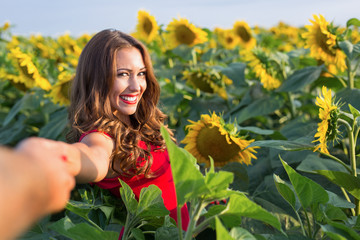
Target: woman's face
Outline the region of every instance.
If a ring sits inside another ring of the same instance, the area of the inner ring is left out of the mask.
[[[143,58],[140,52],[137,48],[133,47],[129,47],[127,48],[123,48],[117,51],[115,61],[116,61],[115,68],[115,77],[113,86],[110,92],[110,103],[115,115],[121,120],[129,124],[129,116],[135,113],[140,100],[147,86],[146,79],[146,68],[144,63]]]

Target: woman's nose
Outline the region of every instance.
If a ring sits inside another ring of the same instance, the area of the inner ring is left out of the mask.
[[[129,85],[130,90],[136,91],[140,91],[140,80],[139,76],[136,75],[132,75],[130,79],[130,85],[129,83],[130,87]]]

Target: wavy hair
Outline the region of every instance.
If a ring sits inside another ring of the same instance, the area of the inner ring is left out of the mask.
[[[116,172],[122,175],[131,176],[142,174],[148,176],[153,159],[150,151],[152,146],[156,146],[156,150],[160,150],[165,148],[165,143],[160,133],[160,127],[168,117],[157,107],[160,95],[160,88],[155,76],[149,53],[146,48],[142,43],[131,36],[120,31],[111,29],[106,29],[94,35],[84,48],[80,56],[75,77],[72,83],[71,92],[71,103],[69,107],[69,120],[72,127],[67,135],[68,142],[77,142],[82,134],[95,129],[109,134],[113,138],[115,145],[111,158],[111,168]],[[116,56],[116,52],[121,48],[135,47],[141,52],[146,69],[146,79],[147,87],[143,94],[136,111],[133,115],[130,115],[130,126],[123,122],[114,115],[110,104],[109,93],[114,83],[115,76]],[[148,149],[143,149],[137,145],[139,140],[145,141]],[[139,157],[145,158],[141,165],[138,161]],[[173,138],[173,132],[167,128],[168,131]]]

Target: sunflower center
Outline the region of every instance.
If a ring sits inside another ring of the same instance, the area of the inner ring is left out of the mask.
[[[206,80],[206,76],[200,75],[199,73],[199,75],[195,73],[196,74],[192,74],[189,79],[190,79],[191,84],[196,88],[198,88],[204,92],[210,93],[214,93],[214,89],[211,86]]]
[[[144,32],[148,35],[150,35],[151,32],[153,28],[152,22],[147,18],[146,18],[143,23],[143,28]]]
[[[236,30],[237,35],[245,42],[246,42],[250,41],[251,37],[248,31],[243,27],[238,27]]]
[[[201,129],[197,137],[197,146],[198,150],[203,157],[207,159],[209,155],[213,158],[214,162],[227,162],[233,158],[239,153],[240,149],[238,145],[233,142],[230,145],[226,140],[225,135],[221,135],[218,127],[214,127],[210,128],[206,127]]]
[[[29,78],[32,79],[34,79],[34,73],[29,73],[28,66],[21,66],[20,62],[19,64],[18,62],[18,66],[23,75],[24,75]]]
[[[226,37],[226,40],[225,40],[227,44],[232,44],[234,42],[234,38],[232,37]]]
[[[319,26],[316,32],[316,36],[315,37],[317,45],[326,53],[329,55],[334,56],[336,55],[331,51],[331,46],[327,43],[328,37],[323,33],[322,32],[320,27]]]
[[[69,99],[70,98],[69,93],[70,91],[71,81],[68,81],[66,82],[61,85],[61,89],[60,91],[62,95],[63,96],[67,99]]]
[[[175,34],[176,38],[180,43],[189,45],[193,44],[194,41],[196,37],[195,33],[190,29],[186,26],[185,25],[181,25],[177,27],[176,30]]]

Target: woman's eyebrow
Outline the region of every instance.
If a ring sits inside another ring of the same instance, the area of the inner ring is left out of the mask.
[[[123,70],[130,71],[130,72],[134,70],[127,68],[118,68],[117,71]],[[139,69],[141,71],[146,70],[146,67],[143,67]]]

